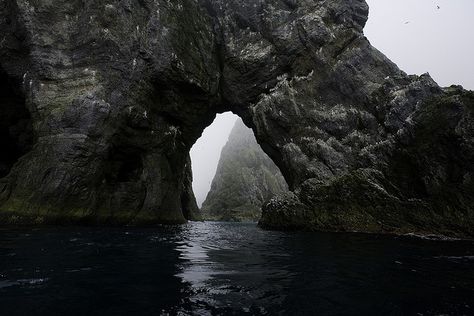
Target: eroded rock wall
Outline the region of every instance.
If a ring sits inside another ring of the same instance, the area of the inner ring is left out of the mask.
[[[458,87],[441,88],[428,76],[408,76],[369,43],[362,33],[368,14],[368,6],[364,0],[313,1],[265,0],[254,1],[232,0],[123,1],[7,0],[0,3],[0,29],[5,30],[0,39],[0,63],[2,76],[9,82],[8,92],[0,94],[2,111],[8,112],[8,98],[16,94],[30,116],[31,132],[24,133],[31,141],[7,164],[8,175],[1,179],[0,207],[3,221],[125,223],[183,222],[193,206],[189,184],[188,151],[217,113],[230,110],[239,115],[253,130],[260,145],[282,171],[293,193],[275,198],[264,207],[261,226],[278,229],[352,230],[375,232],[427,232],[472,236],[474,226],[472,164],[473,152],[472,93]]]
[[[2,1],[1,30],[7,30],[3,37],[0,53],[1,67],[10,81],[16,84],[15,91],[22,91],[28,109],[32,116],[35,144],[27,154],[19,159],[6,177],[2,179],[1,210],[8,221],[109,223],[114,224],[149,222],[185,222],[184,214],[190,214],[195,205],[192,191],[185,184],[190,175],[189,149],[204,127],[212,121],[215,110],[211,109],[217,94],[219,72],[214,35],[210,18],[193,1],[176,3],[151,1]]]

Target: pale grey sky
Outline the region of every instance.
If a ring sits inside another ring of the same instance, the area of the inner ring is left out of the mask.
[[[372,44],[386,55],[408,74],[421,74],[427,72],[442,86],[448,86],[452,84],[461,84],[467,89],[474,90],[474,0],[367,0],[370,10],[369,19],[364,32]]]
[[[367,0],[370,7],[369,20],[365,29],[365,34],[372,44],[386,55],[408,74],[421,74],[427,72],[442,86],[448,86],[452,84],[461,84],[467,89],[474,90],[474,0]],[[205,130],[202,136],[191,150],[194,177],[193,186],[199,206],[203,202],[208,192],[215,173],[222,148],[226,142],[237,117],[231,113],[226,113],[218,116],[212,125]]]
[[[209,127],[205,129],[200,139],[196,142],[191,150],[191,154],[193,175],[193,188],[199,207],[205,199],[209,190],[216,171],[221,151],[228,139],[230,132],[234,125],[238,117],[230,112],[218,115],[214,121]]]

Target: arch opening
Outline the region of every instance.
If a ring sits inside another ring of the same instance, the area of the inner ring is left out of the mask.
[[[211,124],[205,128],[201,136],[192,147],[190,151],[192,165],[193,181],[193,190],[199,207],[201,207],[211,187],[212,181],[216,172],[222,149],[227,142],[230,133],[235,123],[239,118],[238,116],[230,112],[226,112],[222,114],[218,114]]]
[[[226,113],[217,116],[213,123],[206,129],[191,150],[191,155],[193,170],[193,187],[203,219],[208,220],[241,221],[258,221],[261,215],[261,207],[268,200],[274,196],[288,191],[288,186],[279,169],[257,142],[253,131],[245,125],[238,116],[230,113]]]

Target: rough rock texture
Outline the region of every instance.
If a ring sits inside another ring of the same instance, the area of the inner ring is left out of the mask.
[[[216,173],[212,182],[211,189],[202,205],[201,212],[203,219],[227,221],[258,221],[261,217],[261,206],[275,195],[284,193],[288,191],[288,187],[279,169],[263,151],[256,141],[253,132],[239,119],[235,123],[228,140],[222,151]]]
[[[195,208],[189,186],[189,149],[217,113],[230,110],[239,115],[253,130],[259,143],[281,170],[293,193],[276,198],[264,206],[261,226],[280,229],[356,230],[374,232],[428,232],[474,237],[474,204],[473,163],[474,153],[473,94],[458,87],[442,89],[428,76],[408,76],[371,45],[362,33],[369,10],[365,0],[173,0],[89,0],[5,0],[0,3],[0,77],[1,145],[12,149],[1,153],[0,209],[1,223],[54,222],[129,224],[185,221]]]

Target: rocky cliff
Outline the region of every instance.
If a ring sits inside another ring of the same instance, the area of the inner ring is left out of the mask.
[[[261,0],[255,1],[233,0],[95,0],[5,0],[0,3],[0,135],[2,150],[0,161],[0,215],[2,223],[60,223],[117,224],[178,223],[192,217],[196,207],[190,185],[189,149],[218,112],[231,111],[239,115],[254,131],[257,141],[280,169],[293,192],[276,198],[264,206],[261,225],[267,228],[381,232],[424,232],[474,236],[474,205],[473,162],[474,154],[473,93],[459,87],[441,88],[428,76],[408,76],[369,43],[362,33],[369,13],[365,0]]]
[[[282,194],[288,191],[287,185],[279,169],[263,151],[257,143],[252,131],[239,118],[232,130],[228,141],[222,150],[220,159],[214,179],[209,193],[201,208],[203,218],[209,220],[238,221],[258,221],[261,216],[261,209],[262,205],[277,194]]]

